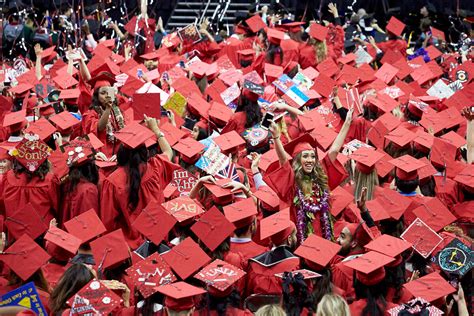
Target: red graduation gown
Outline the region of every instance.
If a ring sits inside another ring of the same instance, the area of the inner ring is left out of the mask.
[[[235,130],[238,134],[242,134],[245,130],[246,119],[246,113],[244,112],[237,112],[233,114],[233,115],[229,120],[228,122],[221,132],[221,135],[230,131]]]
[[[268,248],[262,246],[258,244],[251,240],[250,240],[246,242],[232,242],[232,240],[231,239],[229,252],[234,253],[240,253],[242,256],[244,261],[247,262],[249,259],[268,251]],[[246,268],[245,266],[244,269]]]
[[[97,211],[99,210],[99,195],[98,190],[98,186],[85,180],[81,179],[73,192],[65,192],[62,199],[61,204],[61,222],[63,223],[74,217],[79,215],[91,209],[91,208]]]
[[[306,43],[302,43],[301,45],[300,43],[299,54],[299,63],[302,69],[305,69],[311,66],[311,67],[315,68],[317,64],[317,62],[316,53],[314,48]]]
[[[82,121],[82,129],[85,135],[86,134],[92,133],[96,135],[99,139],[105,146],[100,149],[105,155],[109,156],[113,156],[114,147],[114,143],[108,141],[107,137],[106,128],[102,131],[98,132],[99,114],[94,110],[89,110],[83,114]],[[117,143],[115,150],[116,152],[118,148],[118,144]]]
[[[293,202],[296,192],[296,188],[295,175],[292,167],[288,161],[282,166],[281,166],[276,170],[265,176],[264,180],[277,194],[280,199],[291,206],[290,213],[290,219],[296,224],[296,208]],[[328,176],[328,184],[330,189],[337,187],[346,176],[345,170],[336,159],[333,163],[327,155],[320,161]],[[321,213],[316,213],[316,217],[313,221],[313,225],[314,233],[319,236],[323,236],[323,233],[319,217]]]
[[[24,173],[16,175],[13,170],[9,170],[6,175],[3,191],[4,202],[7,216],[13,212],[24,207],[27,203],[31,203],[34,209],[41,217],[46,225],[49,225],[50,220],[57,215],[59,194],[59,181],[52,173],[48,173],[43,180],[36,176],[29,179],[27,175]]]
[[[366,119],[361,116],[357,116],[352,122],[345,140],[345,144],[355,139],[365,143],[366,141],[368,130],[369,130],[371,126],[371,122],[366,120]]]
[[[281,278],[276,277],[275,274],[282,273],[288,271],[298,270],[300,265],[298,257],[293,257],[291,258],[287,258],[270,267],[264,266],[253,261],[250,262],[247,278],[248,278],[247,289],[247,296],[253,294],[271,294],[282,295],[282,285]]]
[[[406,51],[407,45],[406,41],[401,39],[396,39],[398,40],[389,40],[384,42],[376,43],[379,48],[384,54],[388,51],[396,51],[400,52],[403,56],[406,56]]]
[[[166,157],[158,155],[150,159],[148,163],[142,165],[142,175],[139,193],[139,200],[136,208],[132,209],[128,202],[128,174],[125,167],[119,167],[108,177],[104,180],[101,191],[100,200],[100,217],[106,228],[110,231],[121,228],[132,249],[136,248],[141,244],[142,239],[138,231],[132,227],[132,224],[141,211],[149,202],[164,203],[163,191],[166,186],[172,179],[172,172],[180,167],[168,161]]]

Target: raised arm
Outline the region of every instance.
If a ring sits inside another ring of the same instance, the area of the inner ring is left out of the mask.
[[[470,164],[474,162],[474,108],[472,107],[467,107],[463,109],[462,114],[465,117],[467,121],[467,131],[466,135],[467,147],[467,163]]]
[[[43,50],[39,43],[34,46],[35,53],[36,55],[35,72],[37,80],[40,81],[42,78],[42,63],[41,65],[42,58],[42,54]]]
[[[172,161],[173,153],[171,147],[161,131],[160,131],[159,127],[158,122],[155,118],[147,117],[145,114],[145,122],[147,126],[155,135],[157,137],[159,146],[163,153],[167,156],[170,161]]]
[[[348,132],[352,121],[353,109],[352,107],[348,112],[346,118],[342,127],[333,143],[330,148],[328,152],[328,155],[332,162],[335,160],[340,150],[343,145]]]
[[[270,126],[270,131],[272,135],[272,139],[273,139],[275,145],[275,149],[281,166],[285,164],[287,161],[287,156],[284,148],[280,138],[281,134],[280,130],[279,129],[275,122],[272,122]]]

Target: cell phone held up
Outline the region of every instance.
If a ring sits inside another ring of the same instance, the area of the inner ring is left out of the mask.
[[[105,87],[107,88],[106,92],[107,90],[107,97],[111,99],[112,102],[115,102],[115,91],[114,87]]]
[[[266,112],[262,120],[261,124],[261,128],[265,130],[268,130],[270,126],[273,121],[274,117],[274,114],[270,112]]]

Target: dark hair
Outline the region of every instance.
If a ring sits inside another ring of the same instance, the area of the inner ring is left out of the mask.
[[[435,189],[436,185],[435,181],[433,177],[429,177],[429,179],[428,180],[423,182],[422,184],[420,181],[420,190],[424,197],[425,196],[429,196],[433,197],[437,194],[435,194]]]
[[[363,116],[366,120],[371,121],[373,121],[377,119],[378,118],[378,114],[377,111],[372,110],[370,106],[364,106],[363,109]]]
[[[33,172],[30,171],[25,168],[15,159],[14,159],[12,164],[12,168],[14,172],[17,176],[22,173],[26,174],[28,179],[32,179],[34,176],[38,177],[42,180],[44,180],[47,174],[49,173],[50,169],[50,164],[48,160],[47,159]]]
[[[216,312],[218,316],[223,316],[227,315],[227,307],[230,306],[235,308],[239,308],[240,306],[241,297],[235,288],[230,294],[224,297],[218,297],[208,294],[207,298],[208,306],[208,310],[212,310]]]
[[[288,272],[284,272],[283,277],[283,283],[282,287],[283,291],[283,306],[287,315],[294,316],[300,315],[304,307],[307,307],[310,313],[313,307],[313,302],[312,297],[308,291],[308,287],[304,280],[303,275],[299,273],[295,274]],[[292,288],[292,291],[289,289]]]
[[[69,173],[67,181],[64,185],[65,192],[73,192],[76,188],[81,179],[84,179],[91,183],[97,185],[99,178],[99,172],[97,167],[94,161],[89,161],[85,163],[78,166],[71,166],[69,169]]]
[[[268,63],[275,64],[275,59],[278,54],[280,61],[283,61],[283,52],[280,46],[272,43],[269,43],[266,54],[266,60]]]
[[[377,284],[370,286],[365,285],[358,281],[356,277],[354,271],[354,287],[357,300],[365,298],[367,300],[367,304],[363,309],[361,315],[364,316],[381,316],[385,315],[385,310],[387,304],[385,300],[385,296],[387,292],[387,284],[385,279]]]
[[[246,146],[246,148],[247,154],[251,154],[249,153],[255,152],[259,154],[263,154],[270,150],[270,145],[268,141],[265,145],[264,145],[260,147],[254,147],[250,144],[247,141]]]
[[[416,115],[409,111],[408,106],[404,108],[406,109],[405,110],[404,112],[405,118],[409,121],[418,122],[420,121],[422,117]]]
[[[326,268],[317,272],[321,274],[321,277],[315,279],[313,289],[312,298],[314,303],[314,307],[316,307],[319,302],[320,302],[324,295],[333,293],[333,285],[331,281],[331,270]]]
[[[67,308],[66,301],[70,298],[81,289],[89,282],[95,277],[85,265],[81,264],[72,264],[65,272],[57,285],[54,289],[49,299],[49,305],[52,315],[59,313],[63,310]]]
[[[252,224],[246,225],[242,227],[237,228],[234,230],[234,234],[238,237],[240,237],[247,233],[250,229],[253,223]]]
[[[238,109],[238,111],[242,111],[246,113],[246,119],[245,128],[249,128],[260,122],[262,119],[262,115],[260,107],[258,103],[250,101],[246,97],[242,96],[241,99],[241,103]]]
[[[240,66],[243,68],[245,68],[251,65],[252,63],[252,61],[248,60],[240,60]]]
[[[414,191],[415,191],[419,184],[419,178],[417,177],[416,179],[410,180],[401,180],[399,177],[395,176],[395,184],[398,190],[399,190],[403,193],[411,193]]]
[[[199,131],[197,137],[197,141],[199,141],[205,139],[209,137],[208,131],[206,129],[199,127],[198,128]]]
[[[146,146],[142,145],[134,149],[127,148],[121,144],[118,150],[117,155],[117,162],[119,166],[127,167],[128,171],[128,188],[129,192],[128,201],[132,209],[135,209],[138,204],[139,200],[139,196],[141,181],[142,173],[141,175],[140,165],[147,162],[148,158],[148,154]]]

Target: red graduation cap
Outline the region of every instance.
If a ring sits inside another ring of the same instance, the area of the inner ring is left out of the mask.
[[[270,238],[272,243],[276,246],[280,245],[296,230],[296,226],[290,219],[289,213],[289,209],[287,208],[262,219],[260,222],[260,240],[264,240]]]
[[[51,258],[32,238],[25,234],[15,241],[16,242],[3,252],[0,255],[0,260],[2,261],[25,282]]]
[[[32,238],[35,239],[42,235],[48,228],[47,224],[35,209],[29,201],[27,204],[20,208],[13,210],[7,210],[6,215],[4,222],[9,232],[13,238],[17,239],[23,235],[26,234]]]
[[[426,259],[443,240],[443,238],[435,232],[432,228],[427,225],[420,219],[416,218],[410,225],[402,234],[400,237],[401,238],[411,243],[413,248],[422,256]]]
[[[219,292],[223,293],[227,293],[229,289],[233,289],[230,287],[247,274],[244,271],[222,260],[217,259],[205,267],[193,277],[204,282],[211,288],[215,289]]]
[[[404,284],[405,289],[407,289],[413,296],[420,297],[427,300],[429,302],[433,302],[448,295],[456,292],[456,289],[448,282],[437,272],[433,272],[420,278]]]
[[[170,214],[180,223],[181,223],[200,215],[205,212],[200,205],[194,200],[187,196],[180,196],[172,200],[162,203],[162,205],[167,211]]]
[[[73,235],[66,232],[60,229],[55,226],[50,226],[46,234],[45,235],[44,239],[56,245],[65,250],[69,253],[75,255],[80,246],[82,242],[81,240]]]
[[[252,198],[248,198],[237,202],[223,207],[224,213],[226,218],[238,228],[251,224],[257,214],[257,209],[255,203]]]
[[[412,180],[418,177],[417,170],[425,166],[422,162],[418,160],[407,154],[398,158],[388,161],[396,167],[397,167],[396,174],[397,177],[402,180]]]
[[[254,196],[262,202],[264,208],[268,211],[275,211],[279,210],[280,200],[275,192],[268,186],[263,185],[258,188],[258,190],[253,193],[253,197]]]
[[[43,118],[40,118],[40,119],[30,124],[26,130],[25,128],[25,133],[35,134],[39,136],[42,141],[47,140],[55,131],[56,133],[56,129],[47,119]]]
[[[121,229],[118,229],[94,240],[90,244],[95,261],[98,263],[98,270],[101,271],[108,268],[118,264],[124,261],[130,257],[130,253],[128,245]]]
[[[232,235],[236,227],[221,213],[217,207],[213,206],[210,210],[206,211],[196,222],[191,228],[193,232],[206,246],[209,250],[214,251],[224,240]]]
[[[378,152],[373,149],[365,147],[361,147],[348,157],[356,161],[356,168],[362,173],[366,174],[370,174],[375,168],[378,161],[383,158],[384,155],[382,153]]]
[[[133,223],[132,226],[155,244],[157,245],[164,239],[165,239],[169,232],[174,226],[176,223],[176,219],[170,214],[166,210],[163,206],[158,203],[154,202],[150,202],[142,211]],[[158,225],[160,229],[157,229]]]
[[[386,27],[386,30],[397,36],[401,36],[406,25],[402,22],[393,16],[392,16],[388,23]]]
[[[177,278],[172,271],[170,267],[158,253],[154,253],[145,259],[138,262],[125,271],[144,298],[147,298],[157,292],[159,287],[175,282]]]
[[[38,135],[33,135],[25,135],[23,139],[18,143],[12,153],[12,156],[24,167],[29,171],[32,172],[36,171],[48,157],[50,155],[51,149],[44,141],[40,140]]]
[[[75,315],[76,313],[79,314],[86,312],[88,314],[96,313],[102,315],[107,315],[115,311],[117,312],[122,302],[122,299],[99,280],[93,279],[72,297],[68,299],[67,304],[71,305],[71,313]]]
[[[329,30],[328,28],[317,23],[312,23],[310,26],[309,35],[313,38],[320,41],[324,41],[326,38]]]
[[[173,283],[162,286],[156,290],[164,295],[165,295],[164,305],[170,310],[176,312],[189,310],[193,308],[196,304],[195,299],[206,292],[204,289],[197,287],[191,285],[185,282],[180,281],[180,282]]]
[[[394,258],[385,255],[375,251],[370,251],[352,260],[345,262],[344,265],[353,269],[356,270],[356,277],[361,283],[369,286],[377,284],[381,282],[385,277],[385,271],[384,266],[389,264],[395,260]]]
[[[456,221],[456,218],[442,202],[436,197],[429,198],[427,197],[426,199],[420,206],[413,210],[413,214],[419,218],[425,223],[429,226],[436,231],[440,231],[446,226],[455,221]]]
[[[328,265],[332,258],[338,253],[341,248],[342,247],[338,244],[316,235],[312,234],[295,250],[295,254],[305,259],[312,269],[319,271]]]
[[[84,243],[89,241],[107,231],[99,217],[94,209],[89,210],[75,217],[64,223],[66,230],[73,235],[78,238]]]
[[[397,68],[388,63],[384,63],[380,69],[376,72],[375,77],[378,78],[387,84],[389,84],[395,76],[399,71]]]
[[[211,261],[211,258],[200,248],[198,244],[193,241],[192,238],[188,237],[179,244],[175,246],[168,252],[162,255],[163,258],[178,275],[184,280],[190,276],[194,273],[200,268],[206,264]]]
[[[155,135],[151,130],[137,122],[134,122],[127,125],[123,128],[115,133],[116,138],[120,140],[123,144],[133,149],[145,143],[149,139]]]
[[[376,251],[385,255],[395,258],[404,252],[412,247],[412,244],[402,239],[385,234],[383,234],[367,244],[364,248],[374,251]]]
[[[219,147],[223,153],[228,153],[232,152],[236,150],[241,146],[245,145],[245,140],[234,130],[231,131],[214,138],[214,141]]]
[[[146,114],[148,117],[159,118],[161,115],[160,97],[160,93],[134,93],[132,99],[132,106],[134,113],[135,117],[142,119]]]

